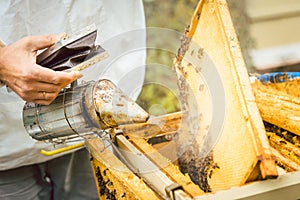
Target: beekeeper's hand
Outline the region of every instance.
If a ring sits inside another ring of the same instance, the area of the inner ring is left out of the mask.
[[[61,35],[44,35],[40,36],[31,36],[25,37],[18,41],[6,47],[0,48],[0,79],[10,88],[20,96],[23,100],[46,105],[50,104],[56,97],[63,87],[74,81],[79,76],[79,72],[62,72],[54,71],[50,69],[42,67],[36,63],[37,50],[40,50],[48,47],[58,41],[61,37]]]

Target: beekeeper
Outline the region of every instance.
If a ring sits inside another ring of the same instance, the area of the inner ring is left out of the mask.
[[[36,0],[23,1],[19,0],[2,0],[0,4],[0,37],[7,47],[0,48],[0,79],[4,86],[0,88],[0,199],[97,199],[97,193],[90,163],[88,151],[84,148],[80,150],[53,156],[45,156],[40,154],[40,149],[49,150],[54,148],[52,144],[36,141],[27,134],[22,124],[22,111],[24,104],[24,100],[48,105],[56,96],[61,88],[78,78],[78,73],[55,72],[37,65],[35,61],[37,53],[56,42],[62,32],[73,33],[91,24],[96,24],[98,31],[96,44],[100,44],[109,53],[110,57],[104,61],[82,72],[84,76],[77,81],[97,80],[101,78],[107,78],[111,80],[130,97],[135,99],[141,89],[144,77],[144,69],[145,53],[144,49],[145,41],[144,32],[139,30],[145,27],[145,23],[142,0],[101,0],[79,0],[75,1],[69,0],[62,1]]]

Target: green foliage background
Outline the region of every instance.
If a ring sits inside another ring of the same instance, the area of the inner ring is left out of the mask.
[[[171,29],[183,33],[188,24],[190,23],[191,17],[196,7],[198,0],[144,0],[144,5],[146,20],[146,27],[159,27]],[[148,112],[153,115],[160,115],[173,112],[180,110],[180,103],[178,99],[178,91],[171,90],[159,84],[145,84],[139,97],[136,102],[143,107]],[[166,72],[165,67],[169,67],[171,71],[175,54],[172,53],[154,49],[147,49],[147,56],[146,65],[151,66],[155,63],[159,64],[158,67],[147,67],[146,72],[145,83],[153,82],[154,83],[162,83],[167,82],[177,88],[177,81],[175,73],[171,74]],[[162,42],[158,36],[155,42]]]

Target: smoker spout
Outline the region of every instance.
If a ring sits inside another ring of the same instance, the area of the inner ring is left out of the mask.
[[[145,122],[149,119],[149,114],[142,109],[141,107],[128,97],[110,81],[105,79],[100,81],[95,85],[94,92],[94,102],[96,110],[100,116],[100,120],[108,127],[115,127],[119,125],[127,124],[140,123]]]

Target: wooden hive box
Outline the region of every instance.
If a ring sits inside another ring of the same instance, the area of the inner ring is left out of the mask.
[[[236,34],[231,19],[227,4],[225,0],[204,0],[199,2],[189,27],[186,32],[185,37],[182,41],[182,45],[175,63],[175,67],[180,77],[181,83],[180,84],[183,95],[184,108],[190,111],[192,106],[190,93],[192,93],[197,102],[198,111],[198,126],[196,142],[187,153],[187,157],[183,154],[182,165],[191,166],[193,162],[199,158],[199,163],[204,161],[196,154],[197,150],[207,146],[211,148],[206,157],[209,157],[209,161],[202,171],[202,176],[208,176],[201,187],[205,191],[216,191],[228,189],[234,186],[241,186],[247,182],[261,178],[273,178],[277,177],[277,172],[276,167],[265,132],[264,126],[253,95],[247,71],[243,59]],[[189,130],[183,130],[182,139],[182,143],[179,135],[179,142],[181,145],[185,143],[190,133],[186,134]],[[218,121],[219,124],[213,124],[214,118],[218,118],[222,113],[223,108],[224,121]],[[207,145],[207,136],[211,137],[211,135],[216,135],[212,145]],[[221,125],[222,127],[218,130],[210,125]],[[214,87],[221,82],[221,88]],[[193,172],[185,171],[192,176]],[[217,71],[212,71],[213,67]],[[197,113],[192,113],[194,117]]]
[[[128,134],[128,140],[148,156],[157,166],[166,166],[161,170],[169,177],[182,185],[186,193],[195,199],[212,199],[224,197],[241,198],[247,198],[258,194],[257,189],[265,185],[270,188],[261,191],[262,196],[270,191],[281,187],[278,179],[246,185],[246,183],[261,179],[276,178],[278,174],[273,156],[268,141],[262,120],[257,107],[251,88],[249,79],[227,5],[225,0],[200,0],[192,19],[191,23],[182,40],[182,45],[175,61],[175,68],[179,77],[179,83],[182,94],[182,107],[186,109],[196,106],[198,111],[191,114],[198,125],[195,130],[188,130],[190,126],[186,126],[182,121],[179,126],[174,126],[172,130],[166,130],[165,132],[172,131],[179,128],[178,146],[190,140],[189,132],[196,132],[192,139],[197,142],[179,154],[183,156],[179,163],[179,167],[184,173],[179,172],[178,167],[167,158],[161,155],[150,145],[144,139],[130,138],[130,133],[136,129],[123,129],[125,135]],[[96,139],[88,142],[93,158],[92,163],[97,184],[105,179],[110,185],[115,185],[115,188],[109,186],[101,190],[102,185],[98,185],[99,194],[105,190],[107,194],[98,197],[104,199],[113,192],[117,199],[153,199],[157,198],[151,189],[110,152],[103,153],[100,141]],[[194,167],[192,161],[203,161],[202,155],[198,157],[197,151],[201,151],[215,129],[210,129],[210,125],[217,113],[213,108],[216,102],[221,104],[216,106],[221,109],[224,104],[224,121],[219,121],[222,123],[215,141],[204,158],[209,160],[203,170],[199,168],[202,177],[199,182],[189,170],[185,171],[182,166],[190,166]],[[213,84],[202,75],[210,74],[206,71],[208,67],[215,67],[214,76],[218,76],[218,84],[222,83],[221,101],[215,100],[214,91],[210,91]],[[299,172],[295,176],[287,175],[282,178],[284,188],[291,185],[299,187],[299,181],[297,182],[294,177],[300,177]],[[188,93],[192,92],[196,103],[190,101]],[[116,170],[110,166],[120,166],[124,171]],[[113,158],[112,164],[105,160],[109,158]],[[213,192],[209,196],[204,192]],[[184,121],[186,116],[179,116]],[[104,176],[110,177],[108,181]],[[289,179],[292,183],[287,183]],[[143,126],[150,129],[151,127]],[[200,61],[201,65],[197,65]],[[143,129],[141,131],[148,131]]]

